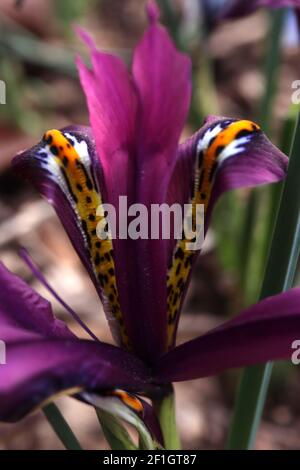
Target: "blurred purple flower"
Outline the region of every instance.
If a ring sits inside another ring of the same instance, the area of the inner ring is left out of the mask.
[[[18,419],[59,392],[67,391],[82,400],[84,391],[94,395],[111,395],[116,389],[150,397],[173,381],[189,380],[214,374],[225,369],[290,357],[292,341],[300,334],[300,289],[294,289],[258,303],[218,328],[175,348],[176,332],[180,313],[194,263],[198,253],[184,250],[184,240],[98,240],[96,233],[96,207],[106,201],[117,207],[120,194],[128,196],[128,204],[143,203],[149,208],[152,203],[204,203],[206,216],[206,230],[215,203],[221,194],[234,188],[247,187],[278,181],[284,178],[288,159],[266,138],[257,125],[251,122],[219,117],[209,117],[203,127],[185,143],[177,146],[187,115],[191,91],[189,59],[176,50],[165,29],[158,24],[158,12],[154,2],[148,4],[150,25],[134,52],[131,76],[120,58],[98,51],[86,32],[79,32],[91,50],[92,70],[88,69],[81,60],[77,60],[81,83],[87,98],[91,128],[77,126],[47,132],[39,144],[14,158],[14,167],[31,181],[54,207],[99,294],[118,346],[77,338],[59,321],[53,318],[50,305],[22,281],[0,266],[0,338],[7,342],[7,364],[0,368],[0,419],[7,421]]]
[[[249,14],[253,12],[257,9],[261,7],[274,8],[282,8],[287,7],[300,8],[300,0],[254,0],[250,1],[240,0],[232,0],[227,2],[220,14],[219,17],[223,19],[228,18],[238,18]]]

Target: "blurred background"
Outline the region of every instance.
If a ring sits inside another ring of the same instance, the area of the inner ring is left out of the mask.
[[[74,33],[73,26],[77,23],[87,28],[94,37],[99,48],[118,54],[129,64],[133,48],[146,27],[145,0],[0,0],[0,79],[6,83],[6,104],[0,104],[0,259],[12,270],[24,278],[45,296],[50,298],[19,259],[18,250],[21,245],[26,247],[49,281],[60,294],[103,340],[110,342],[111,337],[97,296],[51,207],[30,187],[15,177],[10,167],[10,161],[17,152],[36,143],[48,128],[59,128],[72,123],[88,124],[87,109],[74,64],[74,55],[79,52],[85,57],[86,51]],[[287,152],[296,111],[291,106],[291,83],[300,78],[300,51],[296,20],[290,11],[281,22],[280,65],[274,69],[271,100],[266,95],[268,80],[268,63],[275,15],[262,9],[245,18],[223,22],[215,22],[218,10],[226,0],[161,0],[162,18],[178,46],[193,58],[193,100],[183,139],[200,127],[206,114],[215,114],[256,120],[261,124],[274,142]],[[181,320],[178,341],[182,342],[203,333],[238,312],[240,308],[257,300],[280,186],[271,189],[261,188],[254,191],[238,191],[223,198],[214,214],[213,226],[208,235],[204,251],[199,259]],[[176,385],[178,424],[184,449],[219,449],[224,447],[240,371],[231,371],[216,377]],[[270,391],[256,446],[260,449],[300,449],[300,368],[279,362],[275,368]],[[42,414],[38,412],[15,425],[0,424],[0,449],[58,449],[62,446]],[[61,398],[57,403],[86,449],[106,449],[107,445],[102,435],[93,409],[70,398]],[[53,300],[55,313],[68,322],[74,332],[83,333]]]

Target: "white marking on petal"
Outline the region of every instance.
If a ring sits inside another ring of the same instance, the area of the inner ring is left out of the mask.
[[[84,140],[79,141],[73,134],[66,132],[62,133],[67,139],[71,139],[74,143],[74,147],[80,159],[80,160],[84,165],[86,169],[90,168],[91,164],[91,161],[88,148],[87,142]]]
[[[200,153],[201,151],[205,152],[207,149],[212,138],[216,137],[223,129],[223,128],[220,123],[211,128],[210,128],[205,132],[203,136],[199,141],[197,145],[197,153]]]
[[[248,136],[241,137],[237,139],[235,139],[224,147],[224,148],[218,157],[218,164],[222,164],[225,160],[246,150],[246,146],[248,145],[251,140],[252,135],[248,135]]]

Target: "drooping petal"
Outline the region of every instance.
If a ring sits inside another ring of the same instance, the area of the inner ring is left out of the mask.
[[[287,157],[275,146],[271,142],[260,129],[258,125],[248,120],[240,120],[210,116],[206,121],[204,126],[179,148],[178,164],[181,172],[181,160],[187,161],[185,167],[186,171],[192,170],[193,178],[195,182],[195,171],[198,163],[199,172],[202,173],[201,185],[197,191],[201,193],[199,198],[206,207],[210,211],[221,194],[227,191],[239,188],[251,187],[280,181],[285,177],[288,163]],[[190,184],[190,178],[184,174],[185,185]],[[182,191],[187,191],[184,185]]]
[[[17,276],[8,271],[0,262],[0,282],[2,287],[0,291],[0,337],[5,346],[5,364],[0,364],[0,420],[16,420],[37,406],[41,406],[43,401],[53,399],[53,395],[61,393],[77,394],[83,390],[98,393],[125,387],[129,390],[142,391],[147,388],[148,372],[144,365],[136,358],[118,348],[95,341],[88,341],[77,339],[64,323],[58,320],[53,316],[50,304]]]
[[[40,407],[47,401],[54,399],[56,395],[62,393],[76,394],[86,391],[97,393],[118,388],[136,392],[143,391],[148,385],[149,378],[148,371],[140,361],[130,354],[116,347],[104,343],[75,339],[51,338],[8,343],[6,349],[6,364],[0,366],[0,421],[16,421],[36,407]]]
[[[250,121],[210,116],[204,126],[185,143],[179,147],[177,163],[169,189],[169,193],[176,193],[176,182],[181,178],[182,184],[177,186],[177,200],[182,205],[182,201],[194,203],[192,205],[204,204],[204,232],[206,232],[214,205],[220,196],[226,191],[243,187],[249,187],[279,181],[285,177],[288,159],[283,153],[272,144],[262,132],[257,124]],[[186,238],[179,240],[173,252],[173,257],[168,276],[168,290],[169,346],[173,345],[181,307],[189,277],[199,249],[192,251],[186,249]],[[185,199],[189,193],[189,200]]]
[[[300,8],[300,4],[299,0],[253,0],[249,1],[239,0],[231,0],[231,2],[228,2],[221,13],[220,19],[231,18],[237,18],[245,16],[253,12],[257,9],[261,7],[274,8],[278,8],[291,7]]]
[[[0,262],[0,339],[5,342],[10,344],[24,340],[37,339],[41,337],[54,338],[73,338],[73,334],[63,322],[54,318],[50,303],[42,297],[17,276],[13,274]]]
[[[300,337],[300,288],[295,288],[281,294],[266,299],[254,305],[226,323],[202,336],[177,347],[168,353],[161,359],[154,372],[159,379],[167,382],[189,380],[216,374],[228,368],[241,367],[279,359],[290,359],[293,351],[292,343]]]
[[[13,165],[19,173],[33,183],[39,191],[54,207],[74,247],[87,270],[103,302],[104,308],[113,334],[117,341],[125,343],[127,339],[125,328],[122,322],[120,307],[117,294],[114,263],[113,247],[110,239],[100,240],[97,234],[97,225],[104,217],[98,216],[97,210],[102,204],[105,197],[106,191],[100,166],[100,162],[96,153],[94,141],[89,128],[76,126],[66,128],[60,131],[56,130],[48,131],[41,142],[32,148],[18,155],[13,161]]]

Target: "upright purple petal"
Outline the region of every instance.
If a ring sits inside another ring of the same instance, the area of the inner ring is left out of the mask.
[[[144,203],[148,207],[153,203],[166,203],[166,189],[175,161],[175,156],[179,138],[187,115],[191,93],[190,72],[190,60],[176,50],[165,29],[157,24],[159,13],[156,2],[148,2],[148,16],[151,23],[134,53],[131,79],[121,60],[96,50],[95,46],[86,33],[79,33],[91,49],[92,70],[88,70],[79,59],[78,66],[82,85],[87,97],[91,123],[98,153],[103,169],[108,201],[118,208],[118,196],[123,195],[128,197],[128,205],[135,203]],[[166,346],[166,281],[168,240],[128,240],[118,239],[113,241],[118,291],[125,323],[134,350],[149,362],[162,353]]]
[[[137,358],[111,345],[95,342],[76,339],[54,338],[50,339],[40,339],[7,344],[6,359],[6,365],[0,365],[0,421],[16,421],[35,408],[42,406],[45,401],[54,399],[56,394],[62,393],[77,394],[83,391],[98,393],[116,388],[122,388],[133,392],[143,391],[148,385],[149,377],[147,369]]]
[[[191,62],[187,56],[178,52],[165,28],[158,24],[154,18],[134,52],[132,71],[134,80],[139,94],[140,102],[140,114],[138,144],[139,155],[138,160],[138,167],[147,170],[140,180],[140,193],[145,194],[153,189],[149,180],[152,172],[157,171],[162,178],[168,169],[174,165],[174,156],[177,146],[189,109],[191,93]],[[156,194],[151,197],[157,198]],[[156,182],[161,185],[160,181]]]
[[[77,63],[81,84],[86,96],[89,111],[90,121],[98,155],[103,169],[107,193],[107,202],[113,204],[117,210],[119,195],[130,195],[133,190],[135,142],[136,138],[137,105],[138,107],[136,92],[132,80],[124,63],[117,57],[97,50],[94,43],[87,33],[79,29],[79,34],[89,47],[91,54],[92,70],[89,70],[79,57]]]
[[[180,135],[182,131],[189,107],[191,89],[190,70],[190,60],[176,50],[166,30],[157,23],[157,11],[150,10],[150,25],[134,52],[133,65],[133,76],[139,96],[139,119],[136,140],[137,150],[136,163],[135,202],[142,203],[150,210],[150,204],[161,204],[167,202],[166,190],[175,162],[176,151]],[[122,272],[127,281],[120,284],[120,295],[124,302],[132,319],[129,328],[137,352],[149,362],[162,353],[166,347],[166,331],[167,327],[166,306],[167,299],[166,284],[169,244],[173,244],[172,240],[153,239],[143,240],[139,239],[133,243],[119,242],[120,259],[124,259],[127,252],[128,271]],[[144,330],[145,334],[142,338],[140,332]],[[128,298],[130,292],[136,293]]]
[[[300,288],[295,288],[281,294],[266,299],[254,305],[226,323],[202,336],[177,347],[168,353],[161,359],[154,372],[159,380],[168,382],[190,380],[216,374],[226,369],[251,365],[279,359],[290,359],[293,351],[292,344],[295,340],[300,338]]]

